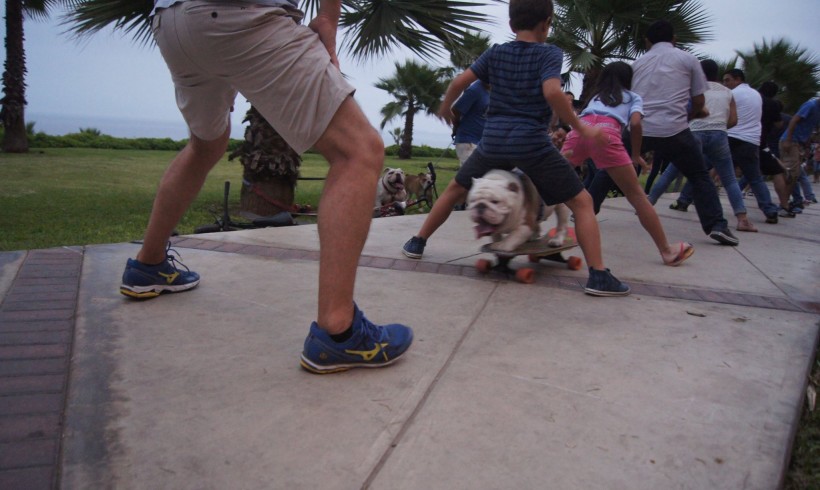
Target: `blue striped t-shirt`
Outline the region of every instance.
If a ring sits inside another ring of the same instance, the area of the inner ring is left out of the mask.
[[[560,77],[563,58],[563,52],[554,45],[517,41],[493,46],[481,55],[470,68],[479,79],[491,85],[490,99],[484,131],[477,150],[487,157],[517,159],[537,157],[549,151],[552,145],[548,129],[552,111],[543,96],[542,84],[548,79]]]

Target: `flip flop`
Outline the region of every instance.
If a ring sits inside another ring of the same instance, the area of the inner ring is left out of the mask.
[[[738,224],[736,229],[740,232],[758,232],[758,230],[754,225],[749,222],[746,223]]]
[[[674,259],[670,261],[668,261],[662,257],[665,265],[672,266],[678,266],[691,256],[694,252],[694,248],[692,244],[685,242],[681,242],[679,245],[680,248],[678,253]]]

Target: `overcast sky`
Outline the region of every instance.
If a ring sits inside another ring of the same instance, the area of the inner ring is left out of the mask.
[[[27,122],[35,121],[35,129],[52,134],[62,134],[91,126],[114,136],[141,136],[186,138],[186,130],[175,104],[171,80],[160,54],[155,47],[138,44],[120,34],[104,31],[79,42],[64,34],[65,28],[59,24],[59,12],[49,21],[25,20],[27,70]],[[819,0],[746,0],[740,3],[721,0],[699,0],[712,19],[713,40],[697,47],[698,52],[720,60],[733,58],[735,50],[748,51],[756,43],[784,37],[806,49],[820,62],[820,25],[817,21],[820,8]],[[384,59],[362,64],[341,55],[341,67],[357,90],[356,98],[373,125],[378,127],[381,121],[380,109],[390,100],[386,93],[373,87],[380,77],[390,77],[394,72],[394,62],[410,57],[402,53],[395,53]],[[416,119],[414,143],[445,148],[449,142],[450,129],[433,117],[423,116]],[[486,27],[495,43],[509,40],[506,4],[486,9],[498,22]],[[243,133],[241,121],[248,106],[244,98],[239,94],[232,123],[234,137],[240,138]],[[383,133],[387,144],[393,144],[387,130],[402,124],[398,119],[387,125]],[[5,1],[1,10],[5,18]],[[5,62],[5,49],[0,57]]]

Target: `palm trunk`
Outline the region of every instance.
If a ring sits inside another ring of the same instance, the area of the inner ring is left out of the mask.
[[[4,152],[23,153],[28,151],[28,143],[24,113],[25,103],[25,61],[23,19],[23,0],[11,0],[6,2],[6,36],[5,40],[6,52],[5,70],[3,74],[3,91],[5,95],[0,101],[2,108],[0,112],[4,129],[2,148]]]
[[[245,142],[228,156],[230,160],[238,156],[243,167],[243,183],[240,196],[240,206],[241,210],[264,216],[270,216],[284,210],[290,211],[294,203],[295,188],[301,163],[301,158],[260,114],[251,106],[244,121],[248,123],[245,133]]]
[[[408,107],[406,112],[405,125],[401,144],[399,148],[398,155],[399,159],[408,159],[412,158],[412,138],[414,123],[414,115],[416,111],[416,106],[412,100],[408,102]]]

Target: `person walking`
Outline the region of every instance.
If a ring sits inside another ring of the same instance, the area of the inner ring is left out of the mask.
[[[749,221],[741,190],[737,182],[726,131],[737,124],[737,111],[732,91],[719,82],[719,69],[717,63],[711,59],[701,60],[701,67],[707,80],[707,89],[705,93],[705,106],[709,114],[704,118],[692,119],[689,124],[692,133],[697,139],[704,157],[709,165],[715,170],[725,191],[737,220],[737,230],[744,232],[756,232],[757,228]],[[680,174],[674,164],[670,164],[649,192],[649,201],[654,204]],[[685,211],[692,202],[692,185],[686,182],[677,200],[670,205],[671,209]]]
[[[260,0],[247,2],[187,0],[157,0],[152,15],[152,32],[169,69],[175,87],[177,104],[189,128],[190,138],[184,149],[173,159],[160,182],[143,241],[136,258],[127,260],[119,292],[134,299],[149,299],[164,293],[187,292],[199,284],[200,276],[183,265],[170,247],[170,234],[200,190],[209,172],[226,152],[230,130],[229,114],[237,94],[241,92],[299,154],[313,147],[327,159],[330,167],[321,201],[318,225],[320,251],[317,319],[310,326],[299,364],[311,373],[333,373],[357,367],[389,366],[406,352],[413,340],[412,329],[402,324],[376,325],[368,320],[352,299],[359,257],[368,234],[378,179],[385,159],[382,139],[352,97],[354,90],[341,75],[336,50],[336,37],[341,5],[341,0],[321,0],[317,16],[306,26],[300,24],[303,15],[296,0]]]
[[[641,155],[643,110],[641,97],[630,90],[632,81],[632,68],[624,62],[613,62],[603,67],[596,88],[588,105],[581,113],[581,122],[587,125],[601,128],[608,135],[608,144],[601,146],[585,138],[577,131],[570,132],[562,148],[562,155],[575,165],[582,165],[587,158],[593,159],[599,172],[606,172],[622,191],[637,213],[641,224],[652,238],[665,265],[678,266],[695,252],[691,243],[683,242],[670,245],[657,214],[640,185],[633,165],[644,168],[648,166]],[[621,139],[621,134],[627,123],[630,128],[632,155],[627,154]]]
[[[766,218],[766,223],[773,224],[778,223],[778,206],[773,203],[768,187],[762,177],[759,146],[761,142],[762,132],[763,101],[762,96],[745,82],[745,75],[743,71],[735,68],[724,73],[722,79],[725,86],[731,89],[737,106],[738,124],[728,131],[729,143],[733,161],[735,166],[739,167],[757,201],[759,208]]]

